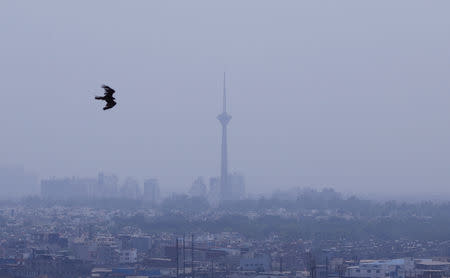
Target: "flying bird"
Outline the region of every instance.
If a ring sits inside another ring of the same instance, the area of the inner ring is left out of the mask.
[[[102,87],[105,91],[104,95],[103,97],[97,96],[94,98],[98,100],[102,100],[106,101],[106,106],[102,109],[105,110],[113,108],[117,103],[115,101],[115,97],[114,99],[113,95],[115,92],[115,90],[106,85],[102,85]]]

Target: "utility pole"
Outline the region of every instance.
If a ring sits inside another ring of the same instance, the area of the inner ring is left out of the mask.
[[[179,254],[178,249],[179,251],[179,247],[178,236],[176,239],[176,277],[179,278]]]
[[[187,277],[186,276],[186,268],[185,253],[186,246],[185,243],[185,232],[183,235],[183,255],[182,253],[183,259],[183,278]]]
[[[214,278],[214,257],[212,254],[211,259],[211,278]]]
[[[345,264],[341,264],[337,266],[338,270],[338,272],[339,278],[343,278],[345,273],[346,269],[344,265]]]
[[[282,273],[282,267],[283,261],[281,255],[280,257],[280,263],[279,268],[279,272]]]
[[[306,254],[307,266],[310,273],[310,278],[316,278],[316,264],[314,256],[311,251],[308,251]]]
[[[195,278],[194,263],[194,234],[192,234],[191,237],[192,238],[191,241],[191,270],[192,278]]]

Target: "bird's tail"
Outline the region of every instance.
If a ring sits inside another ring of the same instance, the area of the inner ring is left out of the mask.
[[[95,99],[100,100],[104,99],[102,98],[104,97],[96,96],[95,95]]]

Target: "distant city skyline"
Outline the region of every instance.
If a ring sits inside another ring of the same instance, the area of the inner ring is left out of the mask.
[[[9,1],[0,2],[0,277],[17,278],[133,277],[162,278],[450,278],[450,1],[385,0],[309,1],[230,0],[226,1],[86,1]]]
[[[211,177],[218,175],[220,167],[220,126],[214,118],[221,107],[222,75],[226,70],[229,95],[232,101],[226,110],[236,119],[228,131],[229,173],[238,170],[245,173],[248,192],[258,194],[297,186],[332,187],[339,191],[366,194],[450,196],[450,109],[450,67],[449,2],[398,1],[272,2],[268,1],[184,2],[176,3],[139,1],[133,4],[100,0],[93,2],[66,3],[3,1],[0,5],[0,31],[2,38],[0,49],[0,96],[0,164],[20,164],[40,177],[95,176],[100,172],[113,173],[122,178],[132,176],[142,181],[158,176],[162,192],[185,191],[198,176]],[[118,105],[104,113],[92,97],[102,93],[101,84],[107,84],[116,90]]]

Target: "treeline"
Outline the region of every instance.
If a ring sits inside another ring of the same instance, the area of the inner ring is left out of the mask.
[[[270,198],[248,199],[223,202],[218,205],[211,205],[205,197],[191,197],[185,194],[173,195],[159,203],[155,204],[141,200],[115,198],[109,199],[79,200],[45,200],[38,197],[31,197],[16,201],[0,201],[0,207],[12,207],[16,205],[21,205],[31,207],[51,207],[55,206],[78,207],[89,207],[103,209],[126,209],[153,208],[167,214],[177,211],[194,214],[217,211],[232,214],[244,214],[250,212],[261,214],[271,210],[277,210],[282,209],[293,214],[304,214],[310,211],[316,211],[320,215],[325,215],[331,213],[331,215],[343,215],[347,214],[357,218],[371,218],[383,217],[406,218],[410,217],[419,218],[425,218],[429,217],[440,219],[450,218],[450,202],[442,203],[431,202],[409,203],[393,201],[381,202],[360,199],[354,196],[345,198],[339,193],[330,188],[326,188],[320,191],[309,189],[298,189],[291,192],[277,192]]]
[[[390,240],[402,238],[414,240],[450,240],[450,219],[425,219],[419,220],[413,217],[401,219],[387,218],[382,218],[370,220],[362,219],[345,220],[337,217],[332,217],[325,219],[320,219],[313,217],[302,217],[298,219],[275,216],[263,216],[250,219],[241,215],[228,215],[212,220],[191,220],[179,215],[168,215],[157,217],[147,218],[142,214],[127,218],[114,218],[114,225],[118,228],[126,226],[136,226],[148,233],[171,232],[177,233],[200,232],[208,232],[215,233],[227,231],[240,233],[250,238],[266,238],[272,235],[277,235],[286,240],[294,239],[333,240],[345,239],[350,240],[366,240],[372,238],[383,240]]]

